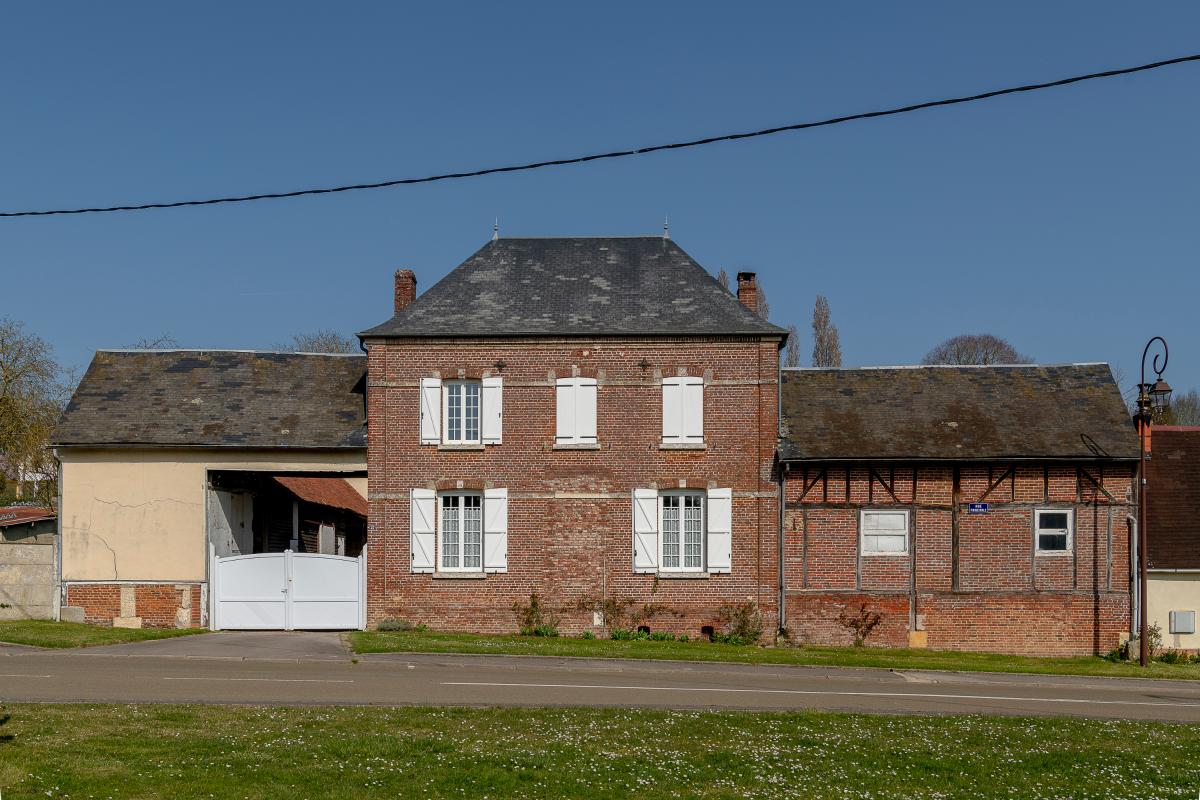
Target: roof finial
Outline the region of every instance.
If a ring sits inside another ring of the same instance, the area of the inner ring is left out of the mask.
[[[670,240],[669,229],[669,218],[666,216],[664,216],[663,235],[663,240]]]
[[[493,226],[492,241],[498,240],[499,236],[499,230],[498,217],[497,217]]]

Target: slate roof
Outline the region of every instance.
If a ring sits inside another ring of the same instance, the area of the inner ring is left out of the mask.
[[[311,503],[350,511],[364,517],[368,515],[368,502],[349,482],[342,478],[287,475],[276,475],[272,478],[279,484],[300,499]]]
[[[1148,549],[1147,567],[1153,569],[1200,569],[1200,520],[1195,512],[1200,506],[1200,427],[1187,428],[1153,426],[1150,433],[1151,456],[1146,465],[1147,487],[1146,530]]]
[[[232,351],[163,350],[159,351],[97,351],[51,439],[54,445],[110,445],[269,448],[366,448],[363,397],[358,385],[366,371],[366,356]]]
[[[780,449],[780,460],[906,460],[1129,460],[1138,458],[1136,433],[1107,364],[1077,364],[1056,366],[902,367],[784,370],[782,388],[783,439]]]
[[[754,315],[674,242],[660,237],[588,238],[502,238],[489,242],[393,318],[358,335],[365,337],[442,337],[575,335],[786,335],[786,331]]]

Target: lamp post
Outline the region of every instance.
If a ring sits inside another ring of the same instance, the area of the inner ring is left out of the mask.
[[[1153,412],[1166,409],[1169,405],[1172,388],[1161,378],[1169,356],[1166,340],[1156,335],[1147,343],[1142,356],[1140,381],[1138,386],[1137,415],[1140,443],[1138,477],[1138,568],[1139,590],[1138,602],[1139,614],[1139,661],[1141,666],[1147,666],[1150,657],[1148,641],[1147,577],[1148,541],[1146,526],[1147,491],[1145,472],[1147,456],[1147,439]],[[1156,379],[1152,385],[1146,381],[1146,361],[1149,351],[1156,341],[1162,345],[1162,352],[1154,356],[1152,366]]]

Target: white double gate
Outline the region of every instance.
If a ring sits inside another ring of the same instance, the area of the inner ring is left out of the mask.
[[[364,629],[366,625],[365,578],[365,557],[353,558],[332,555],[287,552],[212,557],[211,585],[212,607],[210,629],[217,630],[313,630]]]

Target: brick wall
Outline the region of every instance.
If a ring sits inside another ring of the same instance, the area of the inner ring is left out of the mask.
[[[511,606],[536,592],[559,610],[565,634],[593,628],[592,614],[575,608],[583,596],[615,596],[668,606],[670,612],[652,621],[650,627],[694,634],[713,621],[721,604],[756,599],[772,628],[777,618],[777,486],[770,482],[777,428],[777,342],[754,339],[682,339],[670,340],[373,341],[369,343],[369,451],[368,616],[371,623],[394,616],[444,629],[510,632],[518,625]],[[667,579],[632,571],[632,489],[642,487],[675,488],[682,479],[689,486],[733,489],[732,572],[691,579]],[[410,573],[409,489],[456,482],[508,489],[508,572],[470,580]],[[488,374],[503,376],[503,442],[478,451],[448,451],[419,443],[419,380],[423,377],[479,377]],[[555,379],[575,372],[598,379],[598,450],[555,450]],[[680,374],[704,377],[704,451],[661,449],[662,378]]]
[[[202,585],[197,583],[185,584],[163,583],[132,584],[128,583],[68,583],[67,588],[66,605],[84,608],[85,622],[102,625],[113,625],[116,619],[140,619],[140,627],[170,628],[183,627],[200,627],[202,618]]]
[[[867,643],[895,646],[907,645],[910,631],[924,631],[930,648],[1056,655],[1107,652],[1129,628],[1129,530],[1125,517],[1131,510],[1132,467],[1081,465],[961,465],[957,467],[812,465],[791,467],[785,478],[785,585],[788,594],[785,625],[798,639],[820,643],[849,643],[853,635],[837,619],[866,605],[884,618]],[[910,551],[901,555],[872,555],[860,553],[859,520],[863,508],[906,509],[910,514]],[[1038,554],[1034,546],[1034,510],[1040,508],[1066,508],[1075,512],[1071,551]],[[974,502],[989,502],[987,514],[968,514],[967,505]]]

